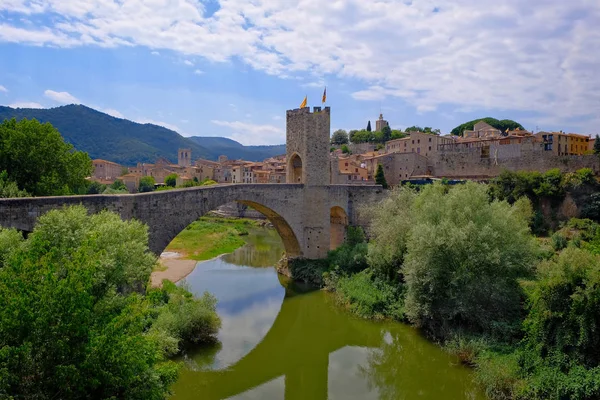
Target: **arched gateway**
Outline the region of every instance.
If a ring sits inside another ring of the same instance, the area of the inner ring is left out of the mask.
[[[290,161],[295,153],[302,162],[300,170],[288,171],[287,184],[230,184],[126,195],[101,195],[0,199],[0,226],[16,228],[25,231],[32,231],[37,217],[52,209],[60,208],[64,205],[83,204],[92,214],[105,209],[119,213],[125,219],[136,218],[149,226],[149,247],[154,252],[159,255],[175,236],[198,218],[221,205],[234,201],[248,205],[265,215],[271,222],[282,238],[288,258],[324,258],[331,245],[331,222],[336,221],[335,244],[337,245],[342,234],[340,225],[362,225],[357,210],[363,205],[372,204],[382,196],[381,186],[361,186],[329,185],[329,108],[315,107],[312,114],[308,108],[287,111],[287,156]],[[331,209],[335,209],[335,218],[332,219]],[[299,174],[302,183],[296,183]],[[344,215],[342,224],[338,220]]]

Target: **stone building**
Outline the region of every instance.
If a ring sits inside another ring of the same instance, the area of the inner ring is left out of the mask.
[[[398,184],[403,180],[413,178],[418,176],[431,175],[431,171],[428,165],[428,158],[415,152],[409,153],[392,153],[380,155],[365,159],[366,168],[370,176],[375,176],[379,163],[383,168],[387,184],[393,186]]]
[[[376,122],[376,131],[383,131],[381,130],[385,127],[389,127],[389,125],[388,121],[384,120],[382,114],[380,114],[379,118]]]
[[[564,155],[581,155],[589,153],[590,145],[590,136],[576,134],[572,133],[568,134],[562,132],[539,132],[535,135],[543,144],[543,150],[559,156]]]
[[[92,178],[99,181],[106,182],[112,182],[122,175],[123,167],[119,164],[109,161],[100,159],[96,159],[92,161],[93,167],[93,173]]]
[[[419,132],[409,132],[409,136],[404,138],[391,140],[386,143],[386,153],[416,153],[427,157],[432,155],[437,152],[438,146],[450,144],[454,142],[453,138],[436,135]]]
[[[473,130],[465,130],[463,133],[463,137],[468,138],[478,138],[497,137],[501,136],[502,132],[483,121],[479,121],[479,122],[475,124]]]

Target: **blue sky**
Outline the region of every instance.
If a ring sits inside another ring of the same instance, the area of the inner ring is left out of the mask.
[[[531,130],[560,130],[590,134],[600,134],[600,2],[584,0],[502,0],[493,2],[476,0],[329,0],[103,0],[1,0],[0,5],[0,105],[50,107],[77,102],[131,120],[156,123],[176,130],[185,136],[226,136],[247,144],[276,144],[285,142],[285,109],[297,108],[306,93],[310,106],[320,105],[323,88],[327,85],[328,105],[332,107],[332,129],[361,129],[381,111],[394,129],[413,125],[430,126],[447,132],[464,121],[487,116],[515,119]]]

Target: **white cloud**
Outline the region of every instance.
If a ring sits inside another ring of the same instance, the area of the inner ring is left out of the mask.
[[[44,93],[45,96],[59,103],[66,104],[79,104],[81,103],[79,99],[67,92],[59,92],[51,90],[46,90]]]
[[[193,62],[189,60],[185,60],[183,63],[188,66],[193,66],[194,64]]]
[[[160,54],[160,52],[156,51],[152,51],[151,54],[157,56],[161,55]]]
[[[271,125],[264,125],[238,121],[232,121],[212,120],[211,123],[220,126],[228,128],[231,130],[231,134],[220,134],[217,136],[225,136],[235,140],[245,145],[278,144],[285,143],[285,132],[283,128]]]
[[[272,119],[278,121],[278,120],[282,120],[282,117],[278,115],[276,115],[272,117]]]
[[[554,0],[504,0],[493,7],[476,0],[428,0],[416,1],[392,0],[352,0],[324,2],[316,0],[220,0],[220,8],[208,17],[202,3],[196,0],[158,1],[131,0],[125,1],[3,0],[0,9],[27,15],[50,12],[65,18],[48,18],[46,25],[14,26],[17,22],[5,20],[0,23],[0,41],[66,47],[91,45],[107,47],[124,46],[145,46],[154,50],[166,49],[180,53],[184,57],[203,57],[214,62],[223,62],[235,58],[258,70],[282,77],[298,76],[299,72],[314,77],[331,75],[360,82],[363,88],[352,94],[356,100],[378,100],[388,96],[402,98],[421,112],[431,111],[442,105],[449,104],[459,108],[519,110],[530,111],[565,121],[572,117],[589,118],[596,114],[600,103],[600,41],[600,2],[587,0],[558,1]],[[306,84],[321,86],[319,81]]]
[[[45,107],[40,104],[35,102],[17,102],[10,104],[7,106],[14,108],[43,108]]]
[[[198,69],[194,70],[194,73],[198,75],[200,75],[204,73],[202,70]]]
[[[0,86],[0,92],[2,92],[7,93],[8,91],[9,90],[5,87],[1,85]]]
[[[118,118],[125,119],[124,115],[120,112],[117,110],[109,108],[106,109],[102,108],[97,108],[97,110],[112,116]],[[91,107],[94,108],[96,107]]]

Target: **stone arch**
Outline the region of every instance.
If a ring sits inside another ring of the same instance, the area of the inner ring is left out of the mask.
[[[330,209],[330,250],[333,250],[337,248],[342,245],[345,239],[346,229],[348,222],[348,217],[344,209],[338,206],[335,206]]]
[[[301,158],[298,153],[293,153],[289,160],[288,165],[289,176],[291,177],[291,181],[287,183],[303,183],[303,162]]]
[[[159,207],[169,207],[161,211],[157,210],[150,215],[136,215],[135,217],[147,223],[149,227],[149,243],[151,251],[159,255],[179,233],[200,217],[222,205],[233,201],[251,207],[262,214],[271,222],[281,238],[284,246],[287,258],[303,257],[302,247],[297,235],[298,222],[292,214],[286,212],[295,208],[286,201],[279,201],[254,190],[231,186],[191,190],[157,192],[147,198],[163,197]],[[168,204],[176,204],[179,206],[174,209]]]
[[[247,205],[253,208],[266,216],[269,221],[271,222],[281,238],[286,252],[286,257],[291,258],[299,257],[303,254],[297,238],[292,228],[284,218],[273,210],[261,204],[251,201],[238,200],[239,203]]]

